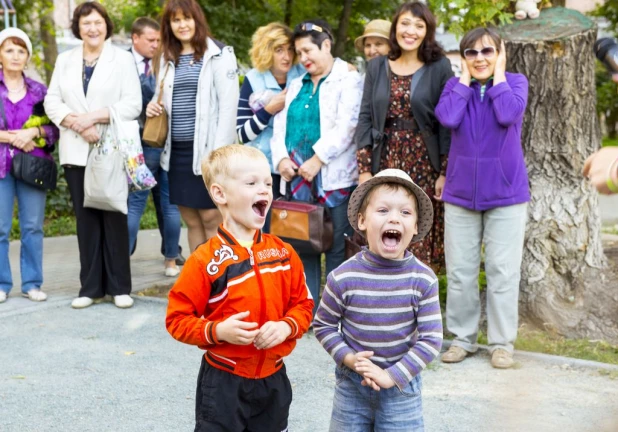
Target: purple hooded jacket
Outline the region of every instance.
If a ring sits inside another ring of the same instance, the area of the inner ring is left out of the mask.
[[[452,130],[452,134],[445,185],[443,193],[443,201],[477,211],[481,211],[528,202],[530,198],[528,178],[521,142],[521,129],[528,98],[528,82],[524,74],[506,73],[506,82],[493,86],[493,80],[488,81],[483,101],[480,94],[480,83],[473,81],[468,87],[460,83],[458,78],[452,78],[447,82],[435,111],[435,115],[442,125]]]
[[[27,77],[24,77],[27,90],[26,95],[16,103],[11,102],[8,97],[8,90],[4,82],[4,78],[3,71],[0,70],[0,97],[4,106],[5,113],[8,125],[4,125],[4,120],[0,117],[0,130],[19,130],[33,113],[33,107],[45,98],[47,90],[46,86]],[[15,154],[22,151],[12,147],[7,143],[0,143],[0,179],[4,178],[10,170],[12,159],[10,150],[12,149]],[[47,147],[51,147],[59,139],[59,132],[57,127],[52,124],[42,126],[46,133],[45,141]],[[53,159],[52,155],[42,148],[35,148],[31,154],[35,156],[49,159]]]

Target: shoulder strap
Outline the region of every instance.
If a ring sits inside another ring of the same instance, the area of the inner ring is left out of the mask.
[[[166,69],[163,77],[160,83],[159,94],[157,102],[160,105],[162,102],[163,93],[164,83],[166,77],[169,70],[169,61],[166,66]]]
[[[0,97],[0,114],[2,118],[4,127],[3,131],[4,130],[8,130],[8,124],[7,119],[5,114],[4,105],[2,100]]]

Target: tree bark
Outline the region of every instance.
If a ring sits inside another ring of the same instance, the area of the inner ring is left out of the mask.
[[[286,0],[286,5],[284,17],[284,23],[289,27],[291,24],[293,2],[293,1],[294,0]]]
[[[562,8],[543,9],[540,19],[519,21],[501,28],[501,33],[507,41],[507,70],[524,74],[529,80],[529,99],[522,132],[522,137],[532,194],[524,251],[520,289],[520,315],[522,319],[542,327],[549,327],[566,337],[600,339],[618,342],[618,285],[615,272],[608,265],[602,248],[597,193],[580,174],[586,157],[599,148],[601,137],[596,110],[595,71],[593,47],[597,31],[594,23],[576,11]]]
[[[55,35],[55,29],[53,15],[53,3],[50,7],[46,4],[41,12],[39,20],[40,37],[42,42],[44,59],[44,66],[47,84],[50,83],[54,65],[55,65],[58,54],[58,50]]]
[[[343,9],[341,14],[337,31],[335,47],[334,46],[333,55],[335,57],[341,57],[345,50],[345,45],[347,37],[347,33],[351,16],[352,10],[352,5],[354,0],[345,0],[344,2]]]

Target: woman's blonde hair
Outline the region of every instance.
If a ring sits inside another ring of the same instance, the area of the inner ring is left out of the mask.
[[[253,67],[260,72],[264,72],[272,67],[274,53],[277,48],[291,43],[292,39],[292,32],[285,24],[274,22],[258,28],[252,37],[252,46],[249,53]]]

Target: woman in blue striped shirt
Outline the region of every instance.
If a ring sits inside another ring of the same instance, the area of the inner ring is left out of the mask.
[[[146,113],[148,117],[159,115],[164,107],[169,115],[169,132],[161,159],[161,167],[169,172],[170,203],[178,205],[182,217],[188,228],[188,238],[191,251],[214,235],[222,219],[203,183],[200,161],[216,148],[234,143],[236,139],[235,122],[239,91],[236,59],[232,48],[212,39],[204,13],[195,0],[169,0],[165,6],[161,26],[161,49],[155,65],[159,84],[163,81],[163,107],[156,103],[160,89],[159,85],[152,102],[148,105]]]

